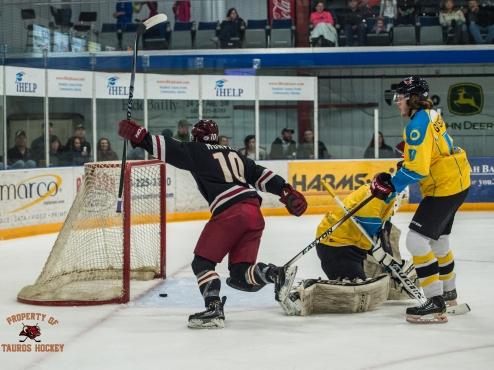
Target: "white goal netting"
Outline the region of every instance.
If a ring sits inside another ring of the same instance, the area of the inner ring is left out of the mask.
[[[164,163],[157,161],[141,161],[137,162],[127,162],[124,189],[122,213],[116,213],[117,199],[120,174],[120,162],[106,162],[86,164],[83,184],[77,195],[45,265],[40,275],[34,284],[23,288],[18,295],[18,300],[25,303],[52,305],[100,304],[104,303],[125,302],[129,300],[130,279],[148,280],[164,275],[165,221],[165,185],[166,181]]]

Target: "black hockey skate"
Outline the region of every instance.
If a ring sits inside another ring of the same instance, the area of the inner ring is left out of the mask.
[[[446,313],[446,305],[444,300],[442,296],[435,296],[426,300],[425,302],[418,306],[406,308],[406,320],[411,323],[445,323],[448,321]]]
[[[462,315],[467,313],[471,311],[470,306],[466,303],[458,303],[457,300],[457,293],[456,289],[454,289],[450,291],[445,291],[442,296],[445,302],[447,309],[447,313],[451,315]]]
[[[282,302],[287,298],[290,291],[292,287],[296,274],[297,270],[297,266],[290,266],[286,268],[283,266],[278,267],[274,265],[270,264],[270,269],[268,273],[275,284],[275,299],[280,302]]]
[[[210,303],[206,310],[189,316],[188,325],[189,328],[200,329],[207,329],[224,328],[224,323],[225,317],[223,308],[226,301],[226,296],[224,296],[220,302],[220,300],[216,300]]]

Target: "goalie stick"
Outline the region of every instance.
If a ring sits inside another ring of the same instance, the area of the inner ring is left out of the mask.
[[[139,38],[148,30],[156,25],[164,22],[168,19],[165,14],[161,13],[154,16],[139,24],[137,28],[136,35],[134,43],[131,78],[129,88],[129,93],[127,109],[127,120],[131,119],[135,77],[137,65],[138,43]],[[124,178],[127,150],[127,140],[124,140],[122,159],[121,166],[119,188],[116,213],[121,213],[122,209],[122,199]]]
[[[389,254],[370,237],[362,226],[357,221],[354,217],[350,217],[351,221],[368,240],[372,245],[371,254],[376,261],[391,272],[392,277],[406,292],[410,297],[422,303],[424,302],[426,298],[421,291],[410,279],[407,274],[403,272],[402,266],[400,262]],[[447,307],[447,313],[455,315],[465,314],[470,311],[470,307],[465,303]],[[342,201],[324,180],[322,183],[326,190],[335,201],[342,209],[346,214],[350,213]]]

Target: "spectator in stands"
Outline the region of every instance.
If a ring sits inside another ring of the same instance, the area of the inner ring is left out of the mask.
[[[91,153],[91,145],[86,139],[86,132],[84,126],[80,124],[76,126],[73,137],[69,138],[66,145],[66,148],[69,152],[73,145],[72,141],[73,141],[75,137],[79,138],[81,140],[79,140],[83,149],[88,153],[89,157]]]
[[[73,165],[78,166],[82,165],[90,160],[89,153],[87,150],[87,147],[83,146],[80,138],[75,136],[70,139],[71,145],[67,154],[68,159],[70,164]]]
[[[143,5],[146,5],[149,11],[149,13],[147,17],[143,19],[135,19],[136,22],[143,22],[148,19],[158,14],[158,5],[157,1],[143,1],[145,2],[140,2],[134,3],[133,8],[133,12],[138,14],[141,10]]]
[[[27,146],[27,138],[26,134],[24,130],[18,130],[15,134],[15,142],[14,146],[7,151],[7,157],[8,161],[7,166],[8,169],[12,169],[35,168],[37,163],[32,159],[30,150]]]
[[[173,137],[176,139],[183,142],[189,142],[190,140],[189,128],[189,124],[187,120],[183,119],[178,122],[177,131],[176,135]]]
[[[318,2],[315,7],[315,11],[310,14],[310,19],[313,29],[310,36],[312,46],[338,46],[338,35],[336,30],[334,26],[335,22],[332,14],[328,11],[324,10],[324,6],[323,2]]]
[[[113,17],[116,18],[118,47],[121,51],[124,49],[122,42],[123,36],[123,32],[125,31],[126,25],[132,23],[132,19],[133,9],[132,2],[116,2],[116,10],[113,14]]]
[[[314,159],[314,152],[315,154],[314,145],[314,135],[312,130],[305,130],[302,142],[300,143],[297,149],[297,159]],[[325,145],[322,141],[318,141],[318,159],[326,159],[331,158]]]
[[[474,0],[470,0],[468,4],[469,10],[467,14],[468,19],[469,23],[469,29],[470,33],[476,44],[491,44],[494,40],[494,16],[493,11],[486,7],[479,7],[478,1]],[[481,32],[487,32],[485,39],[482,36]]]
[[[347,46],[354,46],[354,36],[357,35],[358,37],[357,45],[365,45],[366,25],[364,22],[365,17],[364,16],[362,7],[359,7],[359,4],[357,0],[348,0],[349,11],[347,15],[344,23],[344,27],[346,39]]]
[[[61,142],[59,138],[55,135],[51,135],[50,138],[50,166],[52,167],[66,165],[67,163],[66,154],[63,150],[63,147]]]
[[[245,22],[238,14],[235,8],[230,8],[227,13],[226,19],[221,23],[218,37],[220,41],[221,48],[240,48],[244,37],[245,26]]]
[[[172,10],[174,14],[175,18],[175,22],[190,22],[191,16],[191,7],[190,0],[186,0],[184,1],[175,1],[172,7]]]
[[[167,137],[173,137],[173,133],[171,129],[166,128],[162,130],[161,135]]]
[[[32,159],[36,161],[37,165],[41,167],[45,165],[45,139],[44,124],[41,125],[42,135],[32,141],[31,146],[31,151]],[[53,123],[49,121],[49,129],[48,129],[50,139],[53,134]]]
[[[397,0],[381,0],[379,16],[384,17],[384,21],[387,29],[387,32],[390,32],[393,26],[398,14],[397,4]]]
[[[379,158],[396,158],[401,156],[395,152],[394,149],[385,143],[384,138],[382,132],[379,131],[378,142],[378,143]],[[374,158],[374,134],[368,146],[366,149],[364,154],[364,158]]]
[[[386,26],[385,23],[384,17],[378,17],[374,26],[371,31],[371,32],[376,34],[383,33],[387,33],[388,31]]]
[[[281,137],[277,137],[272,143],[271,148],[270,159],[292,159],[296,158],[296,154],[297,150],[296,143],[292,138],[295,130],[288,128],[284,128],[281,132]]]
[[[98,161],[113,161],[118,160],[118,155],[112,150],[111,145],[108,138],[104,137],[100,138],[97,144],[97,157]]]
[[[443,4],[439,17],[440,23],[443,28],[444,35],[445,35],[444,39],[447,40],[450,33],[454,34],[453,44],[464,44],[468,43],[468,34],[465,17],[463,12],[459,9],[454,9],[455,4],[453,0],[445,0]]]
[[[127,159],[130,160],[144,160],[145,158],[145,152],[143,148],[137,147],[127,151]]]
[[[240,153],[249,158],[256,161],[255,154],[256,140],[255,135],[247,135],[244,140],[244,148],[240,149]],[[259,160],[264,160],[267,158],[266,151],[264,148],[260,147],[259,150]]]
[[[227,136],[221,135],[218,138],[218,144],[224,146],[229,146],[229,138]]]
[[[416,21],[417,0],[398,0],[397,3],[398,16],[396,20],[395,24],[408,25],[415,25]]]

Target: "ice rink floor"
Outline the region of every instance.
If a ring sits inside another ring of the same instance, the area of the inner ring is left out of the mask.
[[[274,300],[272,285],[255,294],[230,290],[224,283],[221,292],[229,297],[225,307],[226,328],[222,330],[191,330],[186,327],[187,316],[204,308],[190,266],[193,248],[204,222],[173,223],[168,225],[168,280],[133,284],[131,290],[134,298],[129,304],[88,307],[41,307],[16,303],[17,292],[24,286],[34,282],[48,255],[56,235],[41,236],[0,242],[0,272],[2,277],[0,295],[0,370],[33,369],[94,369],[117,370],[222,369],[401,369],[472,369],[494,369],[494,213],[467,212],[458,214],[451,239],[452,248],[455,255],[459,301],[468,303],[473,310],[467,315],[450,317],[446,325],[413,325],[404,321],[404,310],[411,301],[388,302],[374,311],[359,314],[321,315],[306,317],[286,317]],[[315,228],[322,216],[306,216],[299,219],[292,217],[266,217],[266,227],[259,257],[260,261],[283,264],[313,240]],[[46,321],[39,321],[42,343],[63,344],[63,352],[35,353],[19,353],[5,352],[5,344],[18,344],[21,323],[8,323],[7,317],[22,312],[45,313]],[[323,276],[314,250],[300,260],[298,278]],[[392,220],[402,231],[401,250],[405,257],[404,238],[412,213],[400,213]],[[223,263],[218,270],[224,279],[227,269]],[[48,324],[48,316],[56,319],[58,323]],[[158,293],[167,293],[168,297],[160,298]]]

